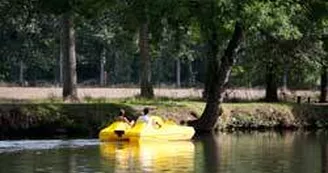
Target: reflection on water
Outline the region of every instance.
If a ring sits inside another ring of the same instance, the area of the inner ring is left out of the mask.
[[[284,134],[274,132],[268,133],[256,133],[250,133],[220,134],[219,137],[207,137],[204,139],[200,139],[196,144],[196,148],[201,151],[202,154],[196,154],[196,160],[201,160],[205,161],[204,166],[201,166],[202,170],[198,172],[233,172],[240,173],[244,172],[261,173],[311,173],[322,172],[327,173],[325,167],[327,167],[327,155],[325,154],[328,149],[327,142],[328,137],[326,133],[311,133],[305,132],[283,133]]]
[[[194,144],[188,141],[174,142],[169,142],[165,141],[161,142],[147,142],[143,142],[135,143],[102,143],[100,146],[100,150],[103,158],[105,158],[104,162],[104,166],[115,166],[115,172],[183,172],[193,172],[194,164]]]
[[[100,143],[96,140],[70,140],[66,141],[56,140],[34,141],[0,141],[0,173],[21,173],[38,172],[61,173],[76,173],[81,172],[88,173],[92,173],[96,172],[100,173],[151,172],[184,172],[213,173],[217,172],[224,173],[243,173],[247,172],[260,173],[328,173],[328,132],[297,132],[283,133],[267,132],[263,133],[255,132],[253,133],[239,133],[227,134],[221,133],[215,136],[205,136],[195,139],[191,142],[144,142],[136,144],[131,144],[122,142],[106,143]]]
[[[98,145],[98,140],[14,140],[10,141],[0,141],[0,154],[3,153],[19,151],[24,150],[39,150],[59,148],[76,148],[81,147]]]

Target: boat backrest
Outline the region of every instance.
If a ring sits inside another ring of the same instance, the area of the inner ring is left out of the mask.
[[[173,125],[177,125],[177,124],[174,120],[170,119],[169,119],[165,121],[165,124]]]
[[[126,130],[130,128],[131,128],[131,126],[125,122],[120,121],[117,121],[113,122],[109,127],[108,125],[108,130],[113,130],[111,131],[118,130]]]
[[[142,126],[146,125],[147,127],[158,128],[162,126],[163,126],[164,122],[164,121],[161,117],[157,116],[149,116],[149,118],[148,125],[144,120],[140,120],[138,119],[135,125],[136,126]]]

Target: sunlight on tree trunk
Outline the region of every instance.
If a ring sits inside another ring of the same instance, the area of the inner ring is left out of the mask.
[[[194,86],[195,84],[195,75],[193,70],[192,61],[188,61],[188,70],[189,74],[188,78],[190,78],[188,80],[189,86]]]
[[[106,57],[106,50],[104,47],[103,50],[101,54],[100,61],[100,84],[101,86],[105,86],[106,85],[105,80],[105,73]]]
[[[283,81],[283,90],[285,93],[288,89],[288,66],[286,63],[284,66]]]
[[[151,81],[151,63],[150,56],[149,51],[150,53],[149,42],[149,32],[148,28],[149,26],[148,22],[142,23],[139,31],[139,44],[141,60],[141,77],[140,81],[141,85],[141,93],[140,95],[141,97],[150,98],[154,97],[153,89]]]
[[[63,30],[64,28],[63,35],[63,47],[64,53],[63,51],[64,59],[63,57],[64,67],[64,72],[63,99],[66,101],[78,101],[77,90],[77,85],[76,62],[75,41],[75,34],[73,18],[72,14],[69,12],[63,15]]]
[[[59,85],[62,86],[63,86],[63,64],[64,48],[63,38],[64,39],[63,27],[62,26],[60,33],[60,46],[59,50],[60,49],[58,61],[59,75]]]
[[[181,87],[181,60],[178,58],[176,61],[176,83],[177,87]]]

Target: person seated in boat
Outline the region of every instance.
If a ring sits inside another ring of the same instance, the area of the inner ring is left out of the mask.
[[[132,126],[134,123],[133,119],[132,121],[129,121],[125,114],[125,110],[124,109],[120,109],[120,111],[117,117],[116,118],[117,121],[121,121],[125,122],[130,125]]]
[[[148,109],[147,107],[143,109],[143,114],[140,116],[139,117],[137,121],[147,123],[145,124],[150,124],[154,126],[154,125],[158,125],[156,126],[161,127],[161,125],[156,121],[152,121],[149,115],[149,107]]]
[[[150,119],[149,114],[148,116],[149,111],[149,107],[148,109],[147,107],[143,109],[143,112],[141,116],[139,116],[137,121],[146,122],[144,123],[149,123]]]

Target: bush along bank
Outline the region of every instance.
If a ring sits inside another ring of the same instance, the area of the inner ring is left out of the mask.
[[[275,129],[279,130],[292,129],[315,129],[328,128],[328,106],[324,105],[306,104],[276,103],[245,103],[243,104],[224,104],[223,109],[223,113],[219,120],[219,128],[221,131],[230,130],[243,130],[266,129]]]
[[[126,111],[128,116],[134,114],[131,108],[116,104],[108,104],[104,103],[98,104],[62,104],[0,104],[0,139],[11,139],[34,138],[46,138],[69,137],[76,138],[74,137],[92,138],[97,137],[99,130],[113,121],[113,117],[116,115],[120,108],[124,108]]]

